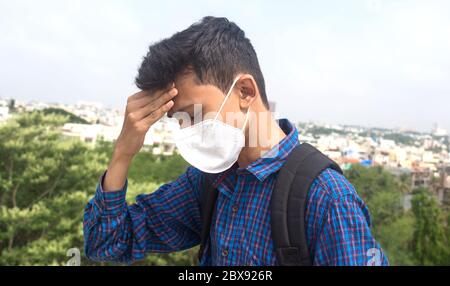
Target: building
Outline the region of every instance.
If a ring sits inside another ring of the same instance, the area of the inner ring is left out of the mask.
[[[450,208],[450,165],[444,165],[439,168],[440,174],[439,183],[437,189],[437,196],[440,203],[448,208]]]
[[[66,123],[62,128],[63,135],[69,137],[77,138],[93,147],[100,140],[110,142],[114,142],[120,134],[122,126],[118,125],[114,126],[109,126],[101,124],[88,124]],[[143,148],[150,151],[156,155],[172,155],[175,150],[175,143],[173,139],[173,133],[178,126],[178,123],[169,120],[165,118],[165,119],[159,121],[152,125],[152,126],[146,135]]]
[[[10,114],[9,113],[9,108],[4,106],[0,106],[0,122],[5,121],[9,118]]]
[[[426,168],[416,167],[411,172],[411,189],[424,188],[428,188],[431,186],[432,182],[433,174],[430,169]]]
[[[114,127],[97,124],[84,124],[70,123],[66,123],[62,128],[63,135],[68,137],[72,137],[79,138],[80,140],[93,146],[100,140],[111,142],[115,141],[119,135],[121,130],[119,126]]]
[[[439,127],[438,124],[434,124],[432,131],[432,134],[435,136],[439,137],[448,136],[448,134],[447,130],[444,129]]]
[[[150,128],[148,136],[152,141],[152,150],[153,154],[158,155],[171,155],[175,152],[176,146],[173,138],[173,134],[179,127],[178,122],[171,120],[165,117],[156,123]]]

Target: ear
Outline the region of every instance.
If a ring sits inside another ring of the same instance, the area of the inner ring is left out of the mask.
[[[246,111],[256,98],[259,93],[256,82],[252,75],[248,74],[243,74],[240,78],[236,83],[236,88],[238,91],[240,106],[241,110],[242,109]]]

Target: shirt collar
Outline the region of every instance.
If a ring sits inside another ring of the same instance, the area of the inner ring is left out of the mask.
[[[276,122],[287,136],[283,139],[263,156],[250,164],[246,168],[240,169],[236,163],[229,169],[219,174],[213,176],[213,185],[216,189],[220,185],[224,185],[223,182],[226,177],[235,172],[249,172],[255,176],[259,181],[263,181],[270,175],[278,171],[283,165],[286,159],[293,148],[300,144],[298,138],[298,132],[294,125],[286,119],[281,119]],[[232,192],[231,188],[228,192]]]
[[[263,181],[270,175],[278,171],[283,165],[287,157],[294,147],[299,146],[298,132],[294,125],[286,119],[278,119],[278,124],[283,131],[287,135],[281,141],[270,150],[261,157],[249,165],[245,169],[251,173],[259,179],[257,180]]]

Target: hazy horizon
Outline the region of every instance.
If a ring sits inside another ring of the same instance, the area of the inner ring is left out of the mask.
[[[448,113],[450,102],[450,1],[378,1],[372,0],[356,1],[298,1],[283,4],[278,1],[196,1],[195,5],[184,1],[166,1],[162,2],[144,1],[13,1],[0,0],[0,97],[50,102],[73,103],[80,101],[100,102],[108,106],[123,109],[128,96],[137,91],[133,83],[138,67],[150,44],[167,37],[208,15],[228,17],[242,28],[255,46],[265,78],[269,100],[276,102],[278,115],[297,121],[311,121],[372,127],[403,128],[429,132],[434,123],[450,131],[450,117]]]

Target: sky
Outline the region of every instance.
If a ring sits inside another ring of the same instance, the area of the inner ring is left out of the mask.
[[[183,29],[207,15],[226,17],[240,26],[252,42],[257,52],[266,83],[269,100],[276,102],[278,116],[297,121],[309,121],[430,131],[434,123],[450,131],[450,1],[378,0],[308,1],[220,0],[212,1],[64,0],[17,1],[0,0],[0,97],[66,103],[81,101],[93,101],[123,110],[128,96],[136,92],[134,81],[139,66],[150,45]]]

